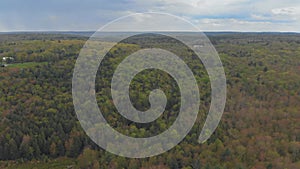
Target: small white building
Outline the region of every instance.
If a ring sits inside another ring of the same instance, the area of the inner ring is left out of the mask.
[[[14,61],[14,58],[10,57],[4,57],[3,56],[2,61],[5,62],[9,60]]]

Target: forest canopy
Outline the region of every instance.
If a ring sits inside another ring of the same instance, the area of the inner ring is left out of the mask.
[[[191,131],[181,143],[169,151],[158,156],[144,159],[131,159],[117,156],[107,152],[95,144],[85,133],[81,127],[74,111],[72,96],[72,78],[74,66],[79,53],[87,38],[83,36],[56,34],[20,34],[0,35],[0,58],[10,57],[15,60],[5,67],[0,67],[0,168],[20,168],[33,165],[40,165],[40,169],[52,164],[58,168],[70,167],[85,168],[126,168],[130,169],[147,168],[176,169],[183,168],[187,169],[198,168],[212,169],[281,168],[300,168],[300,34],[276,34],[234,33],[232,34],[209,34],[209,38],[218,52],[223,63],[227,80],[227,101],[224,114],[217,129],[209,140],[201,145],[197,140],[210,105],[210,84],[208,76],[200,60],[193,60],[193,53],[188,50],[179,48],[173,43],[165,39],[157,39],[151,43],[152,47],[161,46],[169,47],[179,51],[179,55],[183,57],[191,69],[197,70],[195,74],[201,97],[201,104],[197,121]],[[110,84],[111,76],[115,68],[127,54],[145,47],[142,43],[134,43],[125,41],[112,49],[107,55],[98,71],[96,82],[96,96],[98,104],[109,124],[121,133],[134,137],[146,137],[158,134],[170,127],[176,118],[180,104],[179,90],[174,79],[166,73],[158,70],[150,70],[139,73],[133,80],[130,87],[130,97],[133,104],[138,110],[147,110],[149,106],[148,96],[150,91],[156,88],[161,88],[165,93],[168,99],[167,110],[160,118],[151,123],[143,125],[131,122],[120,115],[116,110],[110,97]],[[143,42],[142,38],[136,40]]]

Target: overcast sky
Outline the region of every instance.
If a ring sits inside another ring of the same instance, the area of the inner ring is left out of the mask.
[[[25,0],[0,0],[0,31],[4,32],[11,31],[32,31],[37,30],[42,31],[51,30],[49,31],[70,30],[91,31],[96,30],[105,24],[119,17],[130,14],[140,12],[162,12],[180,16],[190,21],[204,31],[278,31],[285,32],[289,31],[296,32],[300,32],[300,0],[117,0]]]

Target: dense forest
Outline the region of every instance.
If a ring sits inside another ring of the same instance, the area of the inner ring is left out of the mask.
[[[227,98],[225,110],[218,128],[207,142],[199,144],[197,140],[210,105],[210,84],[208,76],[200,60],[195,59],[193,52],[180,46],[167,38],[151,36],[136,37],[133,42],[124,40],[109,51],[98,70],[96,81],[96,96],[98,104],[109,124],[121,133],[134,137],[149,137],[160,133],[170,127],[176,118],[180,104],[179,88],[173,78],[166,73],[159,70],[147,70],[140,73],[134,78],[130,86],[130,96],[133,106],[142,111],[149,109],[148,95],[153,89],[160,88],[164,91],[168,99],[166,110],[163,115],[153,122],[145,124],[134,123],[121,116],[116,110],[111,99],[110,86],[112,75],[116,67],[128,54],[143,48],[154,47],[160,47],[167,48],[182,58],[193,71],[197,80],[201,97],[201,105],[196,123],[185,139],[178,145],[169,151],[157,156],[143,159],[133,159],[117,156],[105,151],[94,143],[83,131],[74,111],[72,96],[72,79],[74,66],[79,53],[88,38],[82,36],[55,34],[18,34],[0,35],[0,62],[4,56],[13,58],[12,62],[0,68],[0,168],[67,168],[140,169],[246,169],[250,168],[263,169],[293,169],[300,168],[300,34],[284,34],[242,33],[222,34],[208,34],[208,36],[219,54],[225,70],[227,81]]]

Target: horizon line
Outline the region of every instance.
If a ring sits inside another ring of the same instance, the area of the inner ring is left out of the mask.
[[[232,30],[207,30],[195,31],[181,30],[183,31],[177,30],[163,31],[159,31],[155,30],[157,31],[148,31],[151,32],[186,32],[195,33],[199,32],[206,33],[295,33],[299,34],[300,32],[300,31],[250,31]],[[81,32],[86,33],[97,32],[97,30],[14,30],[10,31],[0,31],[0,33],[39,33],[52,33],[59,32],[57,33],[70,32]],[[131,32],[140,32],[138,31],[107,31],[102,33],[114,33]]]

